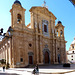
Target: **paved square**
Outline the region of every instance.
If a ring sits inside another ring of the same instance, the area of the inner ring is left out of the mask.
[[[44,66],[40,66],[39,70],[39,74],[34,74],[37,75],[51,75],[49,74],[56,75],[65,74],[70,75],[71,74],[75,74],[75,65],[73,63],[70,68],[68,67],[66,67],[66,68],[61,65],[56,65]],[[32,73],[32,72],[34,68],[10,68],[6,70],[5,71],[4,73],[2,68],[0,68],[0,75],[35,75],[33,74]]]

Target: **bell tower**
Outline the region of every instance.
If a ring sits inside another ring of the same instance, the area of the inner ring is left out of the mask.
[[[25,13],[26,9],[23,8],[20,2],[21,1],[15,0],[14,4],[12,5],[12,9],[10,10],[11,14],[11,26],[14,27],[18,26],[25,25]]]
[[[57,25],[55,26],[56,28],[56,32],[58,37],[63,38],[64,38],[64,26],[63,26],[61,21],[58,21]]]

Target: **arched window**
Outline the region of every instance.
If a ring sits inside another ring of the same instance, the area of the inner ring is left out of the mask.
[[[62,37],[63,32],[61,29],[60,34]]]
[[[72,49],[74,49],[74,45],[72,45]]]
[[[23,58],[20,58],[20,62],[23,62]]]
[[[73,52],[74,54],[74,51]]]
[[[17,23],[21,23],[21,20],[22,18],[20,14],[18,14],[17,17]]]

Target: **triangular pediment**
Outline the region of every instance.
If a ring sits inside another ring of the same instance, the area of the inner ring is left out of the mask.
[[[56,18],[53,13],[49,11],[46,7],[33,7],[28,11],[33,12],[37,11],[43,14],[47,15],[51,17],[51,16],[55,17],[56,20]]]

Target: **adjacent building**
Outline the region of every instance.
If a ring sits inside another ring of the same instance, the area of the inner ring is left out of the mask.
[[[75,36],[74,39],[70,46],[69,50],[67,52],[67,56],[68,62],[73,63],[75,63]]]
[[[11,16],[11,25],[8,29],[3,40],[0,43],[0,58],[2,59],[6,59],[6,63],[9,63],[11,67],[18,67],[16,66],[22,67],[32,64],[58,64],[65,63],[66,61],[66,44],[67,42],[65,41],[64,30],[64,26],[63,26],[61,21],[58,21],[57,25],[55,25],[55,22],[56,18],[53,13],[48,10],[48,8],[39,6],[31,7],[30,12],[31,21],[26,27],[25,22],[25,13],[26,9],[23,8],[21,3],[19,2],[21,1],[16,0],[12,6],[12,9],[10,10]]]

